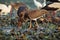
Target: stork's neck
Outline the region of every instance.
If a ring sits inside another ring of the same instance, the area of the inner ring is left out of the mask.
[[[46,5],[46,0],[44,0],[43,5],[44,8]]]

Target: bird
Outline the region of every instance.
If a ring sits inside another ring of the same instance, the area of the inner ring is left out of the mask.
[[[21,12],[24,10],[30,10],[28,8],[24,6],[20,6],[17,11],[18,21],[18,25],[17,23],[19,29],[22,24],[24,20],[24,19],[21,18],[22,14]]]
[[[21,8],[20,6],[17,12],[19,18],[17,19],[19,19],[18,22],[18,27],[21,27],[22,23],[26,21],[30,20],[30,25],[28,29],[32,28],[32,20],[35,20],[36,26],[38,26],[37,19],[44,15],[44,14],[48,14],[49,12],[48,11],[43,9],[41,10],[36,9],[34,10],[27,10],[26,7],[22,6],[24,7],[21,6]]]
[[[50,11],[52,11],[52,14],[54,14],[58,11],[60,11],[60,5],[59,7],[60,3],[58,2],[53,2],[46,5],[46,6],[41,9],[44,9]]]
[[[45,7],[41,8],[47,10],[51,12],[50,14],[53,14],[51,16],[54,17],[56,17],[57,12],[60,11],[60,6],[58,5],[60,5],[59,1],[52,0],[54,1],[54,2],[47,4]],[[49,16],[48,17],[48,21],[52,21],[50,16]]]
[[[11,12],[12,8],[12,6],[10,5],[8,6],[4,4],[0,4],[0,15],[6,15]]]
[[[43,7],[42,9],[46,9],[46,10],[53,10],[56,11],[56,10],[60,9],[60,6],[59,6],[60,5],[60,1],[59,0],[43,0],[47,2],[47,4],[45,3],[46,6]],[[50,2],[49,1],[50,1]],[[49,2],[49,3],[48,3]]]
[[[45,2],[41,3],[36,0],[33,0],[35,5],[38,9],[40,9],[46,6],[46,0],[43,1]]]
[[[60,5],[59,7],[60,3],[55,2],[53,3],[48,5],[48,7],[53,8],[58,8],[56,11],[56,12],[60,10]]]

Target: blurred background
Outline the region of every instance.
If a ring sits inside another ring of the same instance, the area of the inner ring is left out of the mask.
[[[13,2],[21,2],[25,3],[32,9],[36,7],[34,4],[33,0],[0,0],[0,3],[4,3],[5,4]],[[43,0],[37,0],[42,3],[45,1]]]

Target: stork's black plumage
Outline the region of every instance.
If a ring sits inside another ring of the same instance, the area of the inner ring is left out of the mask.
[[[42,8],[43,9],[44,9],[48,11],[57,11],[55,10],[60,9],[58,8],[48,7],[48,5]]]
[[[59,0],[48,0],[46,1],[55,2],[59,2]]]

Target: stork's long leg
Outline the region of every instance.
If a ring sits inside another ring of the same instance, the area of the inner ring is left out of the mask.
[[[32,23],[30,19],[30,24],[28,29],[31,29],[32,27]]]
[[[36,22],[35,26],[38,27],[39,27],[37,20],[35,20],[35,24]]]

